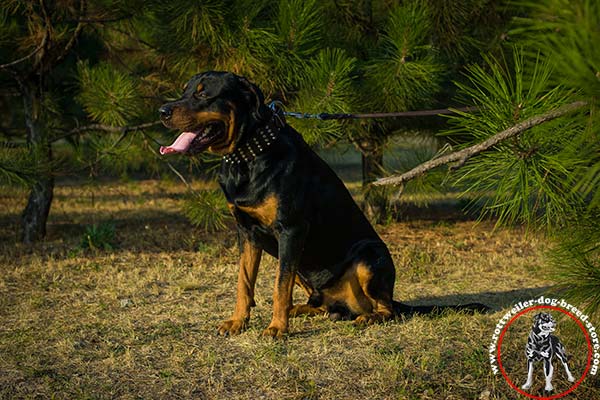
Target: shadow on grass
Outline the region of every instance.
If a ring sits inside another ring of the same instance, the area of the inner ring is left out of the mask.
[[[551,294],[552,286],[545,286],[519,289],[495,292],[489,291],[471,294],[458,294],[442,296],[434,296],[418,298],[405,304],[409,304],[413,306],[418,305],[449,305],[475,303],[481,303],[491,308],[489,312],[496,312],[516,304],[520,301],[524,301],[537,298],[542,295]]]
[[[112,249],[110,253],[132,252],[155,253],[185,251],[206,251],[214,248],[214,251],[232,246],[236,241],[235,228],[232,220],[226,219],[227,228],[212,232],[193,226],[183,214],[171,211],[156,213],[146,210],[117,210],[117,211],[97,213],[83,212],[57,213],[51,216],[47,225],[45,240],[30,246],[22,246],[19,239],[20,225],[20,216],[12,214],[8,215],[0,215],[0,246],[6,246],[13,249],[15,257],[21,254],[26,255],[36,251],[45,252],[51,247],[56,250],[62,250],[67,258],[70,250],[77,250],[87,227],[94,225],[110,224],[115,226],[114,240],[111,240]]]

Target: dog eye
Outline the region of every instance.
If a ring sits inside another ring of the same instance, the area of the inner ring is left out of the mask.
[[[200,92],[196,92],[192,95],[197,99],[206,99],[208,96],[206,92],[204,91],[198,91]]]

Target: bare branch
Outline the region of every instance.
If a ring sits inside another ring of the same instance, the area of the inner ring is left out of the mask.
[[[73,34],[67,43],[61,51],[54,61],[54,65],[55,64],[59,63],[69,52],[75,44],[79,37],[82,31],[85,24],[84,22],[80,21],[75,28]],[[79,12],[81,16],[85,15],[87,6],[85,0],[81,0]]]
[[[533,127],[575,111],[589,104],[583,101],[577,101],[556,109],[528,119],[492,136],[485,141],[456,152],[430,160],[422,164],[403,174],[384,178],[378,180],[372,183],[377,186],[386,185],[399,185],[415,178],[436,167],[454,162],[458,162],[452,169],[457,169],[464,165],[469,158],[491,148],[504,140],[517,136],[529,129]]]
[[[102,131],[116,133],[114,132],[119,132],[124,133],[132,131],[141,130],[155,126],[161,124],[160,120],[133,126],[115,126],[100,124],[93,124],[75,128],[70,131],[64,135],[58,137],[53,139],[52,142],[53,142],[73,136],[80,134],[84,132],[93,131]]]
[[[133,17],[133,14],[127,14],[120,16],[116,17],[100,18],[81,18],[74,20],[68,20],[64,22],[68,22],[87,23],[100,23],[100,24],[104,23],[117,22],[123,20],[128,19]]]
[[[25,56],[13,61],[9,63],[3,64],[0,65],[0,69],[4,69],[12,67],[27,60],[32,57],[41,50],[45,47],[47,41],[49,36],[48,31],[46,31],[42,40],[42,41],[39,46],[35,48],[32,52]]]

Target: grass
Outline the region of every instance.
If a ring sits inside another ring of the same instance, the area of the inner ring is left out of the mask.
[[[487,348],[495,325],[512,303],[544,294],[550,283],[543,278],[543,238],[527,235],[520,229],[495,230],[490,223],[415,220],[376,227],[392,253],[398,271],[394,298],[415,303],[483,302],[494,308],[491,314],[466,315],[450,312],[438,318],[420,317],[357,329],[349,322],[331,322],[325,317],[292,319],[289,337],[283,341],[266,340],[259,335],[270,320],[275,260],[265,256],[258,279],[254,313],[248,330],[235,338],[216,337],[216,326],[233,311],[237,263],[236,239],[230,228],[211,234],[193,228],[180,212],[186,188],[168,180],[88,185],[62,185],[57,188],[45,242],[29,248],[18,244],[14,233],[27,192],[2,188],[0,198],[0,398],[73,399],[225,399],[516,399],[518,395],[498,376],[492,375],[487,359]],[[108,224],[115,228],[112,250],[82,249],[79,243],[88,226]],[[588,377],[569,399],[600,398],[598,379]],[[525,347],[525,336],[515,345],[514,335],[507,339],[507,346]],[[578,360],[571,369],[577,377],[582,371]],[[541,365],[537,367],[536,382],[542,383]],[[305,300],[299,289],[294,293],[297,301]],[[557,382],[564,377],[557,366]]]

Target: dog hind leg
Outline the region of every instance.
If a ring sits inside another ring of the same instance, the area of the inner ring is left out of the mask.
[[[326,312],[325,307],[322,306],[322,301],[320,298],[320,294],[313,289],[305,280],[301,278],[299,274],[296,274],[295,280],[295,284],[303,289],[306,293],[309,298],[307,304],[295,304],[291,309],[289,315],[291,318],[296,317],[303,315],[307,315],[311,316],[323,314]]]
[[[570,370],[568,366],[567,358],[565,353],[564,350],[564,346],[563,348],[562,346],[557,349],[556,353],[555,353],[563,365],[565,369],[568,379],[569,382],[575,382],[575,379]]]
[[[575,382],[576,379],[575,378],[572,374],[570,370],[566,361],[563,361],[561,358],[561,361],[565,369],[568,379],[569,382]]]
[[[375,253],[376,257],[372,257],[370,261],[358,263],[356,273],[359,285],[372,307],[371,312],[360,314],[353,322],[358,325],[372,324],[388,320],[394,317],[393,301],[392,297],[395,278],[395,269],[387,248],[382,248]]]

